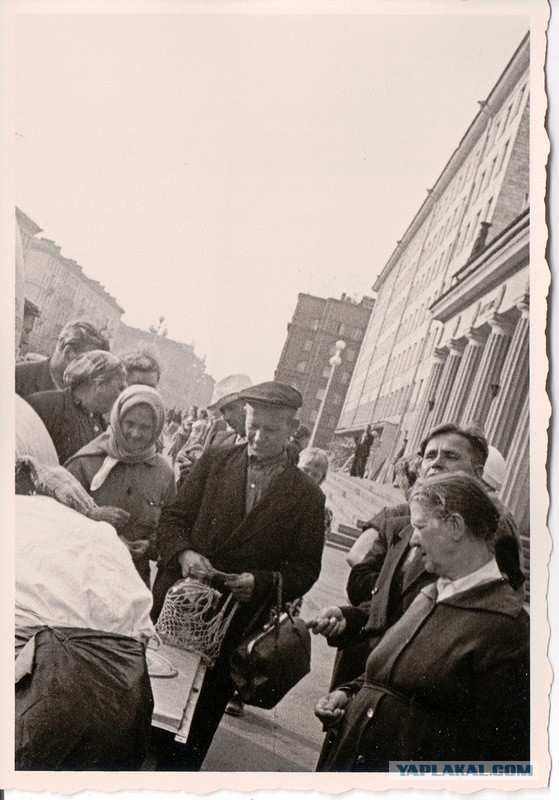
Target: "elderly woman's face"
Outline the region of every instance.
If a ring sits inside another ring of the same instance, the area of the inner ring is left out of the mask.
[[[452,577],[456,560],[456,545],[451,536],[449,520],[441,518],[433,508],[425,503],[414,500],[410,501],[411,523],[414,530],[410,542],[411,547],[417,546],[423,559],[425,569],[429,572],[445,577]]]
[[[139,452],[148,448],[156,439],[155,419],[151,408],[145,404],[138,404],[124,414],[121,420],[121,429],[127,448],[132,452]]]
[[[124,369],[121,371],[116,371],[106,378],[101,380],[97,381],[96,403],[98,408],[98,413],[108,413],[119,395],[127,385],[126,375]]]

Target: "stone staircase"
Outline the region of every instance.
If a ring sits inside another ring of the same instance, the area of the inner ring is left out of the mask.
[[[328,545],[345,551],[349,550],[361,532],[360,525],[378,513],[383,507],[395,505],[403,502],[403,496],[400,491],[389,484],[383,484],[351,476],[344,472],[330,472],[321,487],[326,495],[326,504],[333,513],[333,518],[330,535],[327,540]]]

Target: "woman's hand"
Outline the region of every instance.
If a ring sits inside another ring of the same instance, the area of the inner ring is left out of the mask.
[[[105,521],[117,528],[125,526],[130,521],[130,514],[122,509],[116,507],[108,506],[102,507],[98,506],[89,511],[88,517],[96,521]]]
[[[328,607],[320,610],[314,618],[307,622],[307,627],[311,630],[313,634],[320,634],[326,637],[340,636],[345,632],[347,624],[340,607]]]
[[[315,714],[323,724],[324,728],[328,728],[338,723],[345,712],[345,709],[351,699],[345,691],[338,689],[319,699],[315,707]]]

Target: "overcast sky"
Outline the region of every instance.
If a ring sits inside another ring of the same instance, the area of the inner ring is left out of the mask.
[[[197,354],[207,356],[207,369],[217,380],[233,372],[247,372],[255,382],[272,379],[299,291],[328,296],[366,294],[440,172],[529,27],[525,17],[302,15],[115,14],[111,15],[19,15],[16,30],[17,205],[92,278],[100,281],[125,310],[124,322],[146,328],[164,314],[171,338],[196,344]]]

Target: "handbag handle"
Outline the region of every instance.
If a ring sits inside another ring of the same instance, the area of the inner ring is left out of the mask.
[[[283,577],[281,572],[277,571],[273,573],[276,590],[276,601],[274,627],[276,641],[279,637],[280,633],[280,615],[282,611],[283,601]],[[286,606],[285,610],[291,622],[293,623],[293,618],[291,612],[287,606]]]

